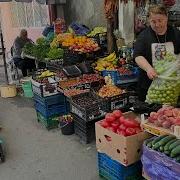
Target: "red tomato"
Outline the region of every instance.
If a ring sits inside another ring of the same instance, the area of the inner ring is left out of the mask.
[[[117,130],[117,134],[125,136],[127,136],[125,131],[118,129]]]
[[[129,136],[136,134],[136,132],[134,128],[132,128],[128,127],[125,132],[126,132],[126,135]]]
[[[109,123],[105,121],[103,121],[100,123],[102,127],[106,128],[109,127]]]
[[[120,130],[125,130],[126,128],[127,127],[123,124],[122,123],[119,127]]]
[[[111,123],[111,122],[115,121],[116,118],[115,117],[112,113],[107,113],[105,117],[106,121]]]
[[[125,119],[122,115],[119,119],[120,123],[122,123],[123,124],[125,120]]]
[[[131,128],[135,127],[139,127],[139,123],[137,121],[128,119],[125,119],[124,124],[126,127],[133,127]]]
[[[107,129],[111,131],[116,133],[116,129],[113,127],[107,127]]]
[[[115,110],[114,109],[113,114],[116,118],[120,118],[122,116],[122,112],[119,110]]]
[[[113,128],[118,129],[119,125],[119,122],[113,122],[111,125]]]

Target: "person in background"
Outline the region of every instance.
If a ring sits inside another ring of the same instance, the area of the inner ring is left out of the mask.
[[[145,101],[148,89],[150,86],[153,79],[157,77],[157,73],[153,67],[153,62],[157,61],[159,59],[163,59],[163,56],[167,53],[165,52],[169,52],[172,54],[179,54],[180,52],[180,31],[174,27],[170,26],[168,26],[168,13],[166,9],[163,5],[159,4],[157,5],[151,5],[149,8],[148,14],[149,26],[142,32],[141,32],[136,41],[134,47],[134,55],[135,61],[140,68],[140,73],[138,85],[137,89],[138,95],[140,101]]]
[[[32,40],[28,38],[28,35],[27,30],[23,29],[22,29],[20,33],[20,36],[16,37],[16,39],[14,41],[12,49],[12,53],[14,62],[16,66],[20,69],[21,69],[23,76],[23,77],[27,76],[27,70],[31,71],[36,68],[35,63],[36,62],[32,59],[26,58],[22,58],[21,53],[22,55],[22,50],[26,43],[33,43],[33,41]]]

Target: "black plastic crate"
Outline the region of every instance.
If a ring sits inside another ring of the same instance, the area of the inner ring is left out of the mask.
[[[93,93],[92,92],[88,92],[86,93],[80,94],[72,97],[71,99],[70,97],[70,111],[86,121],[89,121],[101,118],[102,117],[103,117],[108,110],[108,106],[107,106],[106,102]]]
[[[80,142],[84,143],[85,144],[91,143],[94,139],[95,141],[95,128],[89,129],[88,132],[85,132],[77,126],[75,124],[74,128],[76,136],[77,134],[80,138]]]
[[[134,91],[129,91],[128,94],[128,105],[132,105],[138,100],[138,96],[136,92]]]

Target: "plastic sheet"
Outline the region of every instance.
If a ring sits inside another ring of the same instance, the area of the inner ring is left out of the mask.
[[[151,149],[146,146],[144,142],[143,149],[143,154],[141,160],[143,165],[143,169],[150,179],[157,180],[171,180],[171,179],[175,180],[179,180],[180,178],[180,163],[175,162],[172,158],[169,157],[164,154]]]

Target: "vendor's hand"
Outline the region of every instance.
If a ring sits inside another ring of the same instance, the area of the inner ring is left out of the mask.
[[[149,68],[147,71],[147,76],[150,77],[148,78],[152,80],[153,79],[157,77],[157,74],[154,68]]]

